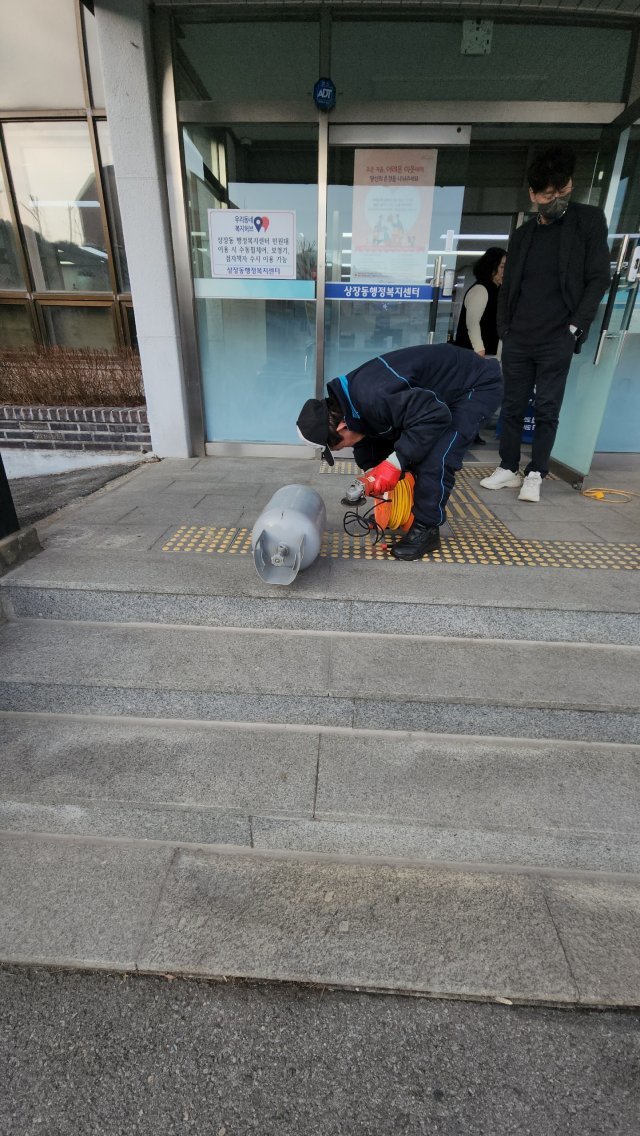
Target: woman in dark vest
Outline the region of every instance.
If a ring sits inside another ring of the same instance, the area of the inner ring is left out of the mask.
[[[474,265],[473,271],[476,281],[465,294],[454,345],[473,350],[480,355],[494,356],[498,354],[499,339],[496,325],[498,290],[502,281],[507,252],[503,248],[490,247]]]

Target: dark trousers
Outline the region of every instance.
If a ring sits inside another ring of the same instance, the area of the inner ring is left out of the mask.
[[[451,414],[451,422],[421,461],[413,464],[411,468],[416,480],[414,495],[414,520],[430,527],[440,526],[446,520],[446,504],[455,483],[455,472],[461,468],[465,453],[473,441],[483,420],[489,417],[499,405],[502,395],[502,379],[499,366],[496,362],[494,374],[480,386],[466,392],[456,401],[448,404]],[[354,456],[361,468],[368,469],[382,461],[393,451],[395,445],[380,438],[368,437],[354,447]]]
[[[502,363],[504,379],[504,394],[502,406],[502,434],[500,444],[501,467],[515,472],[519,469],[523,425],[529,402],[535,385],[535,428],[533,438],[531,459],[525,470],[525,475],[532,471],[538,472],[544,477],[548,471],[549,461],[554,442],[569,369],[575,344],[574,336],[567,328],[567,332],[533,345],[510,333],[503,340]]]

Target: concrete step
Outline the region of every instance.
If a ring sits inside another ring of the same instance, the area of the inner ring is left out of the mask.
[[[4,623],[0,630],[3,669],[0,684],[0,709],[19,711],[51,711],[167,718],[278,722],[380,729],[418,729],[430,732],[488,734],[496,736],[555,737],[628,743],[639,742],[637,705],[640,649],[629,647],[413,636],[307,632],[29,620]]]
[[[0,729],[5,743],[0,794],[0,961],[307,981],[458,996],[630,1005],[640,1003],[640,844],[638,805],[638,616],[633,574],[618,570],[415,564],[322,558],[288,590],[265,588],[247,555],[193,555],[162,550],[181,524],[246,525],[291,471],[271,465],[262,479],[242,461],[212,464],[187,487],[167,463],[45,525],[45,552],[5,577],[0,598],[11,619],[0,628]],[[331,489],[334,528],[340,523],[338,481]],[[576,498],[572,510],[594,507]]]
[[[487,871],[424,865],[408,866],[239,850],[187,847],[165,842],[0,834],[0,962],[219,976],[237,976],[451,996],[593,1005],[637,1005],[640,1001],[640,878],[563,873]]]
[[[0,586],[0,600],[18,617],[191,624],[244,627],[435,635],[522,640],[640,644],[640,620],[633,572],[606,570],[577,571],[565,569],[358,561],[319,559],[288,588],[267,587],[257,576],[250,556],[169,554],[162,552],[160,534],[136,525],[128,536],[127,526],[63,526],[51,539],[62,541],[7,576]],[[98,547],[76,546],[90,529]],[[139,545],[122,545],[127,538]]]
[[[624,611],[571,611],[521,606],[434,602],[428,592],[403,603],[401,592],[389,599],[357,598],[327,599],[300,596],[295,589],[268,589],[266,595],[184,594],[74,587],[46,587],[6,584],[0,596],[10,617],[130,623],[148,623],[287,630],[333,630],[357,633],[427,635],[543,642],[588,643],[640,646],[640,615]]]
[[[0,830],[140,839],[411,860],[640,873],[640,747],[437,736],[420,734],[213,723],[157,722],[58,715],[2,715],[3,772],[0,790]]]

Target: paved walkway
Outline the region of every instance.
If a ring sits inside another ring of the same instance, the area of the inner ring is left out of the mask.
[[[178,1136],[191,1133],[210,1136],[369,1136],[526,1136],[637,1136],[640,1107],[640,1016],[636,1013],[573,1011],[372,995],[290,986],[205,982],[27,970],[0,970],[0,1131],[3,1136],[74,1133],[78,1136]]]
[[[132,462],[124,464],[106,465],[64,472],[24,477],[14,477],[9,479],[12,496],[21,528],[33,524],[50,516],[66,506],[96,492],[114,479],[124,476],[132,470]]]

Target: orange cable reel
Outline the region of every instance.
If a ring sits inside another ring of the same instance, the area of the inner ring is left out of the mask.
[[[414,522],[413,509],[415,478],[412,472],[408,471],[392,490],[387,491],[381,499],[376,500],[373,510],[373,515],[376,524],[383,532],[387,530],[407,532]],[[381,547],[386,548],[384,542]]]

